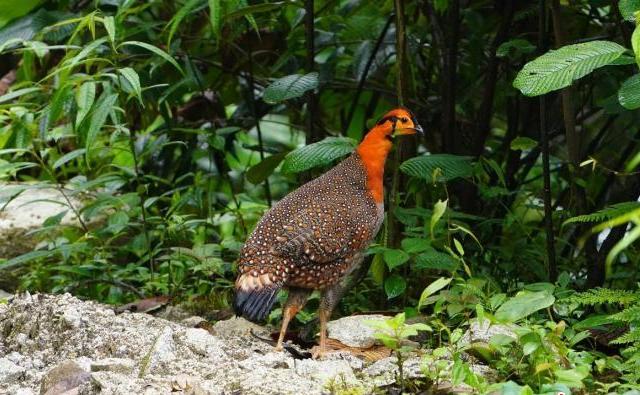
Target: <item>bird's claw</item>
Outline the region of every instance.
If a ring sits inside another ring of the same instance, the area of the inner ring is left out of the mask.
[[[316,346],[312,348],[312,359],[316,360],[319,359],[323,359],[327,354],[327,352],[325,348],[320,346]]]

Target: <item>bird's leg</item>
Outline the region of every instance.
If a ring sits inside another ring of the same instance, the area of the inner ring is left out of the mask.
[[[321,295],[319,311],[318,313],[320,324],[320,340],[319,345],[311,356],[315,359],[323,357],[326,353],[327,331],[327,324],[335,307],[342,296],[346,288],[342,282],[340,282],[328,288]]]
[[[282,351],[284,338],[286,334],[287,328],[291,320],[304,306],[311,291],[306,289],[298,288],[290,288],[287,300],[283,309],[283,318],[280,332],[277,344],[275,348],[276,351]]]

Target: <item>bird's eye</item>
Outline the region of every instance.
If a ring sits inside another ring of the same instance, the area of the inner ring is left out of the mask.
[[[404,117],[401,118],[402,123],[404,123],[408,122],[408,118]]]

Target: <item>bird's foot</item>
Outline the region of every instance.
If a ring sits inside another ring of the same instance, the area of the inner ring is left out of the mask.
[[[284,349],[283,344],[282,342],[278,342],[278,344],[274,347],[274,351],[278,352],[282,352]]]

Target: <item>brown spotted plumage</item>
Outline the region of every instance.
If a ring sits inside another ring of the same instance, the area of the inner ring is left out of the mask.
[[[396,109],[386,114],[366,136],[353,154],[326,173],[289,194],[264,215],[246,242],[240,254],[239,264],[240,274],[236,282],[236,312],[252,320],[263,320],[274,304],[278,290],[284,287],[289,288],[289,298],[284,308],[283,323],[278,348],[282,348],[282,342],[288,321],[303,307],[308,295],[315,289],[322,290],[320,309],[321,333],[320,354],[325,343],[325,324],[343,291],[342,280],[352,272],[362,261],[362,252],[378,233],[384,217],[382,182],[385,161],[392,146],[392,136],[399,134],[411,134],[421,130],[411,113],[404,109]]]

